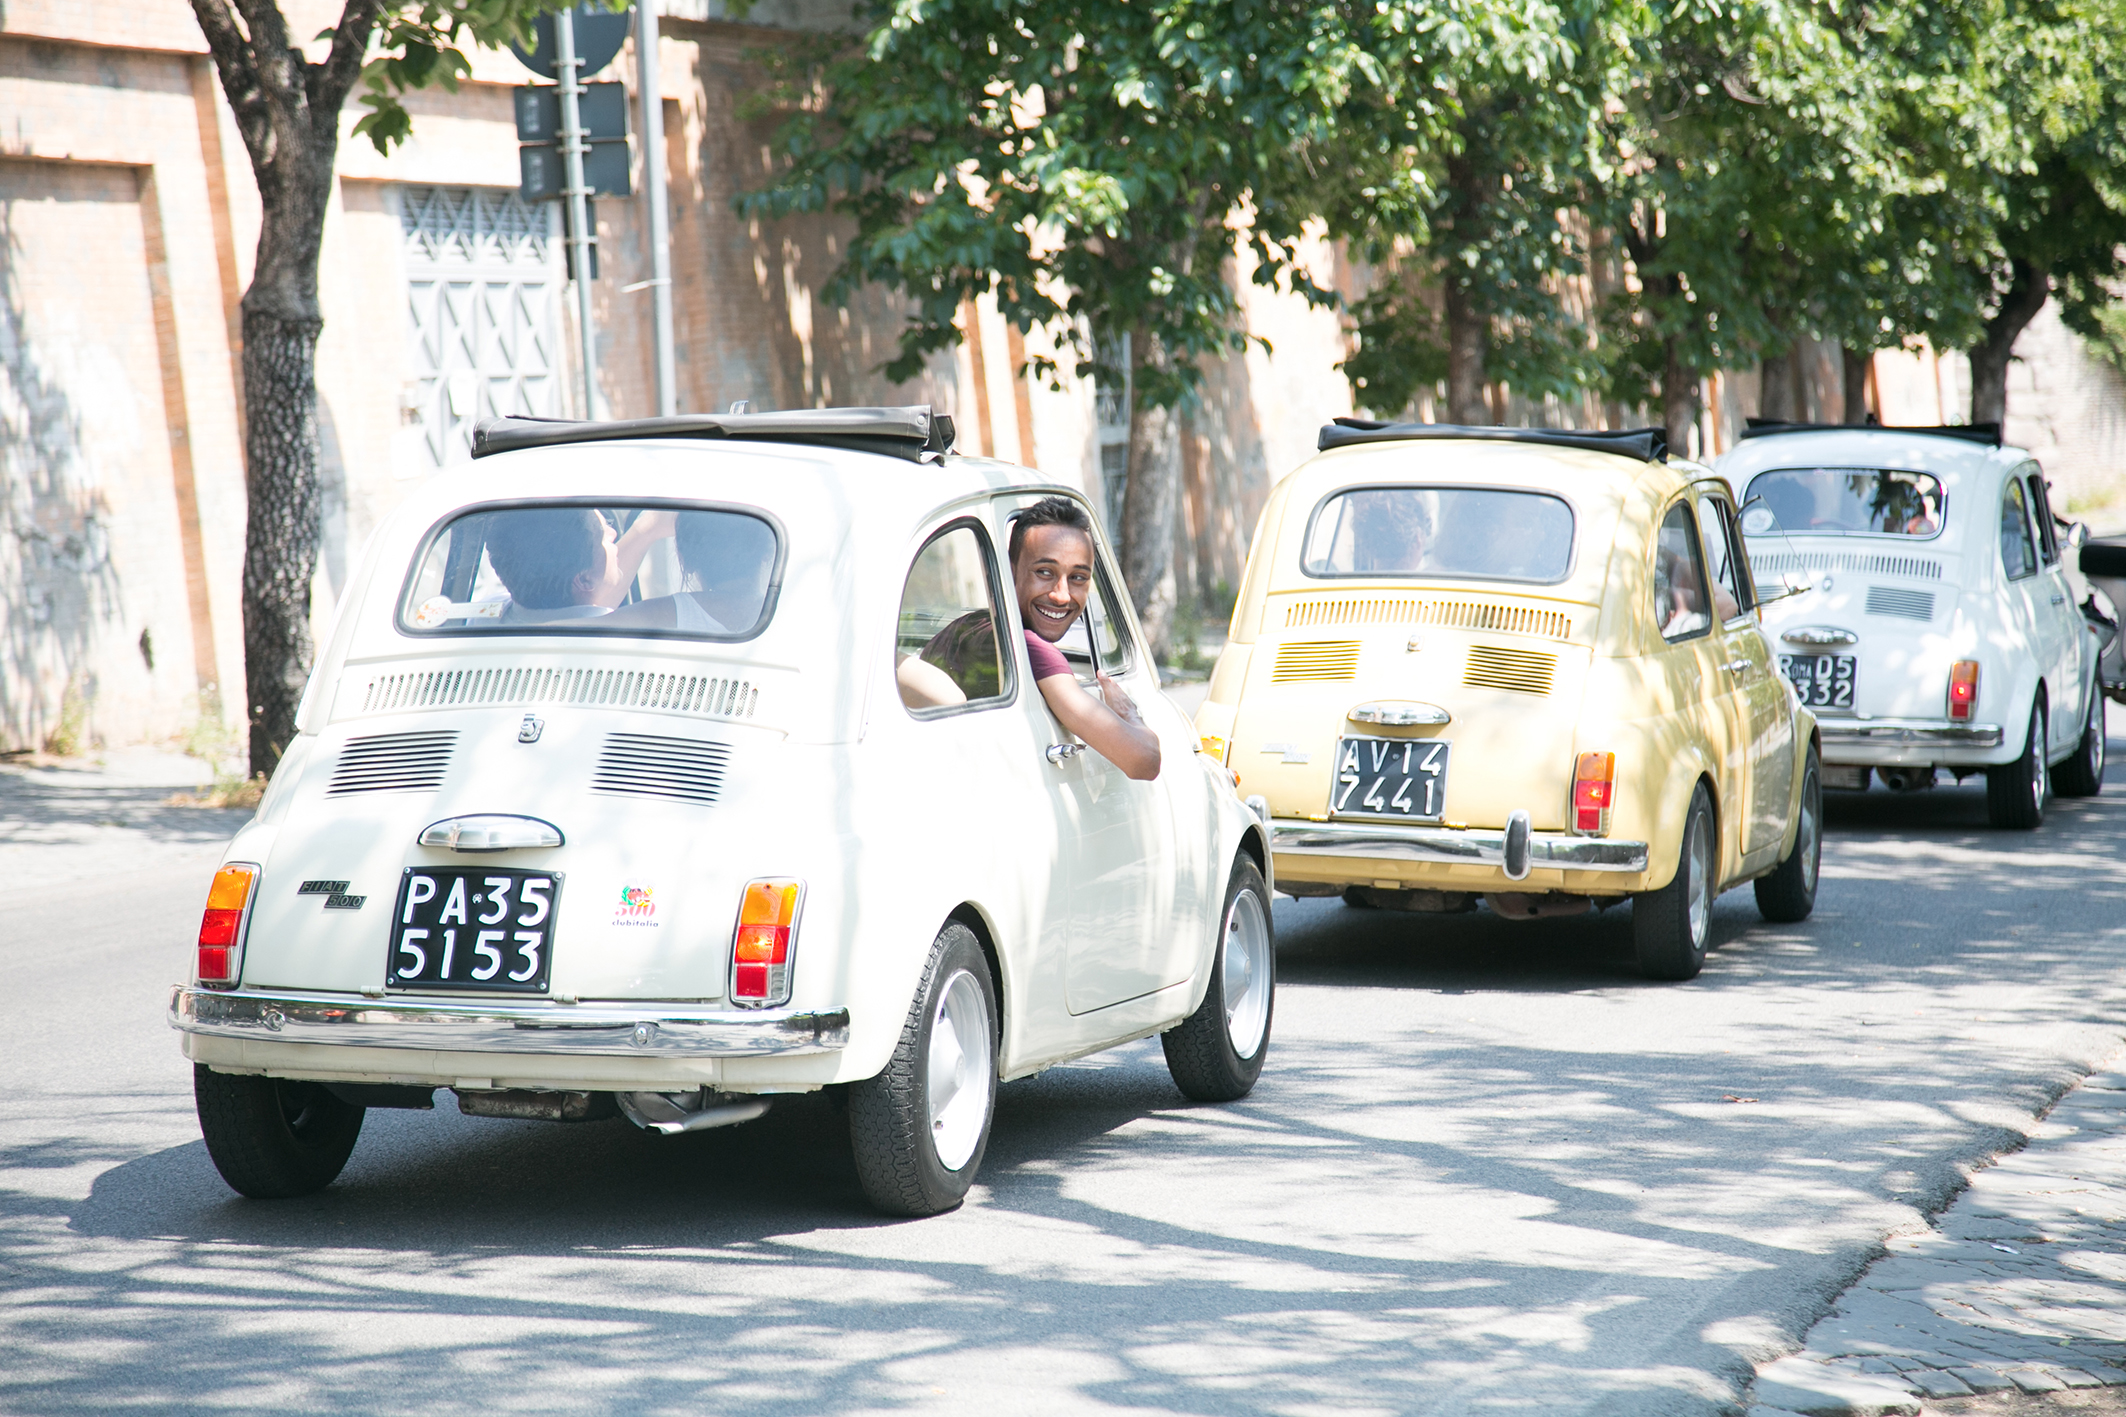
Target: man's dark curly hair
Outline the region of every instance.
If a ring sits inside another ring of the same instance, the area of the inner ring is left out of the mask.
[[[1089,543],[1093,541],[1091,520],[1081,505],[1071,499],[1060,496],[1048,496],[1034,503],[1017,513],[1013,519],[1008,542],[1008,555],[1014,566],[1019,557],[1025,534],[1029,529],[1044,526],[1067,526],[1085,535]]]

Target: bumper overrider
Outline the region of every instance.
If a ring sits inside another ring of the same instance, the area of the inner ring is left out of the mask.
[[[849,1036],[849,1010],[707,1010],[649,1004],[448,1003],[411,999],[313,995],[276,991],[223,991],[175,985],[167,1012],[170,1026],[184,1033],[237,1039],[447,1052],[665,1058],[750,1057],[829,1052],[847,1047]]]
[[[1518,829],[1512,824],[1502,830],[1358,823],[1322,823],[1272,820],[1272,852],[1279,857],[1350,857],[1498,868],[1511,879],[1523,878],[1531,868],[1640,874],[1648,870],[1648,843]]]

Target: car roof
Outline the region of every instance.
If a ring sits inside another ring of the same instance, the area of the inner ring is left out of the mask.
[[[1952,481],[1961,475],[1975,475],[1989,468],[2011,470],[2031,460],[2026,450],[1965,436],[1944,436],[1943,431],[1871,427],[1821,427],[1756,430],[1716,462],[1719,472],[1739,482],[1760,471],[1801,466],[1858,467],[1921,471]]]

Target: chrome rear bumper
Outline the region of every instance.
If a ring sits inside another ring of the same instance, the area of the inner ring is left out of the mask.
[[[745,1057],[829,1052],[848,1046],[848,1009],[808,1012],[785,1010],[706,1010],[655,1004],[445,1003],[421,999],[299,994],[277,991],[220,991],[175,985],[167,1012],[170,1026],[184,1033],[253,1040],[453,1052],[626,1057]]]
[[[1955,724],[1940,720],[1916,719],[1845,720],[1818,716],[1820,739],[1826,749],[1843,746],[1928,746],[1952,748],[1990,748],[2000,746],[2004,736],[2002,726],[1995,724]]]
[[[1506,868],[1504,830],[1382,824],[1272,821],[1272,851],[1275,856],[1355,857]],[[1640,874],[1648,869],[1649,848],[1646,842],[1581,837],[1562,833],[1532,832],[1529,836],[1529,868]]]

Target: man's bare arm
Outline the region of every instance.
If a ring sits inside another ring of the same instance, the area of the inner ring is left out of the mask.
[[[1072,675],[1057,674],[1038,681],[1045,701],[1063,726],[1116,765],[1132,780],[1148,781],[1157,777],[1162,762],[1158,738],[1144,723],[1133,701],[1114,679],[1102,672],[1097,678],[1107,700],[1106,704],[1086,691]]]

